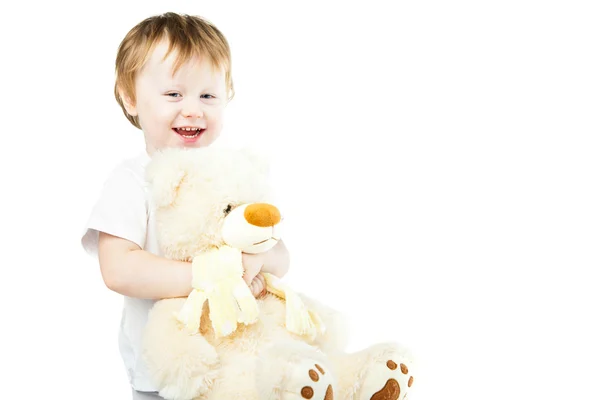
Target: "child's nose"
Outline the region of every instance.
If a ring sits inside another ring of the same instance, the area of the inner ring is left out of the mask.
[[[244,212],[244,217],[250,224],[261,227],[265,227],[274,226],[281,221],[281,216],[279,210],[274,206],[270,204],[264,203],[255,203],[247,206]]]
[[[202,118],[204,117],[204,113],[202,109],[198,107],[194,108],[195,107],[187,107],[182,110],[182,115],[186,118]]]
[[[185,118],[202,118],[204,117],[204,113],[202,111],[194,112],[192,111],[186,112],[185,111],[182,113]]]

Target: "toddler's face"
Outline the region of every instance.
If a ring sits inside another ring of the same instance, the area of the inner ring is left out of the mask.
[[[182,65],[174,76],[172,73],[176,55],[173,51],[165,61],[162,60],[168,48],[168,42],[162,42],[156,46],[152,54],[138,75],[136,81],[136,104],[128,107],[127,111],[132,115],[137,115],[145,137],[147,153],[151,154],[157,150],[170,147],[202,147],[210,145],[217,139],[222,129],[223,111],[227,101],[225,73],[221,70],[213,70],[209,61],[194,58]]]

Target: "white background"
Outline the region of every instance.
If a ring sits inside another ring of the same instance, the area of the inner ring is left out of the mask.
[[[206,16],[222,30],[232,45],[236,97],[228,108],[223,143],[250,143],[271,153],[275,179],[287,220],[286,241],[292,255],[290,283],[351,316],[351,351],[380,340],[398,340],[414,351],[420,362],[412,399],[600,399],[599,291],[600,169],[600,29],[597,1],[461,1],[345,2],[219,2],[215,1],[90,3],[26,2],[1,5],[2,109],[0,224],[3,272],[0,279],[2,398],[128,399],[129,392],[116,341],[122,299],[104,286],[96,263],[79,246],[81,231],[107,173],[122,159],[143,150],[142,134],[127,123],[112,95],[114,59],[119,41],[140,19],[171,10]]]

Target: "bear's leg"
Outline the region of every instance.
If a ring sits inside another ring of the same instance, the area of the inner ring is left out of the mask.
[[[260,400],[334,400],[335,378],[326,356],[315,348],[299,341],[287,340],[266,347],[259,352],[257,366],[257,386]]]
[[[159,300],[150,311],[142,342],[144,357],[153,380],[158,387],[160,396],[170,400],[189,400],[210,390],[212,381],[217,375],[220,364],[218,355],[214,347],[208,343],[204,337],[199,334],[191,335],[181,327],[174,314],[179,311],[185,302],[185,298]]]
[[[339,389],[336,394],[336,400],[401,400],[408,399],[409,391],[413,383],[414,370],[414,363],[408,351],[395,344],[389,343],[375,345],[361,351],[351,354],[328,355],[336,374],[339,378],[338,383]]]

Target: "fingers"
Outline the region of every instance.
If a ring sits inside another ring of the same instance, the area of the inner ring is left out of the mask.
[[[243,276],[243,278],[247,285],[250,286],[256,277],[257,276],[256,274],[252,274],[247,271],[246,271]]]
[[[256,277],[255,279],[259,280],[260,282],[261,287],[261,291],[259,294],[259,296],[266,294],[266,287],[267,287],[265,279],[263,275],[259,273]]]
[[[263,295],[265,293],[266,289],[266,284],[262,275],[258,274],[253,280],[250,285],[250,288],[252,293],[254,297],[259,297]]]
[[[250,286],[252,282],[261,270],[263,263],[263,256],[260,254],[252,254],[242,253],[242,260],[244,271],[243,278],[246,284]]]
[[[261,291],[262,291],[261,285],[259,280],[255,278],[251,283],[250,285],[250,289],[254,297],[258,297],[259,296]]]

